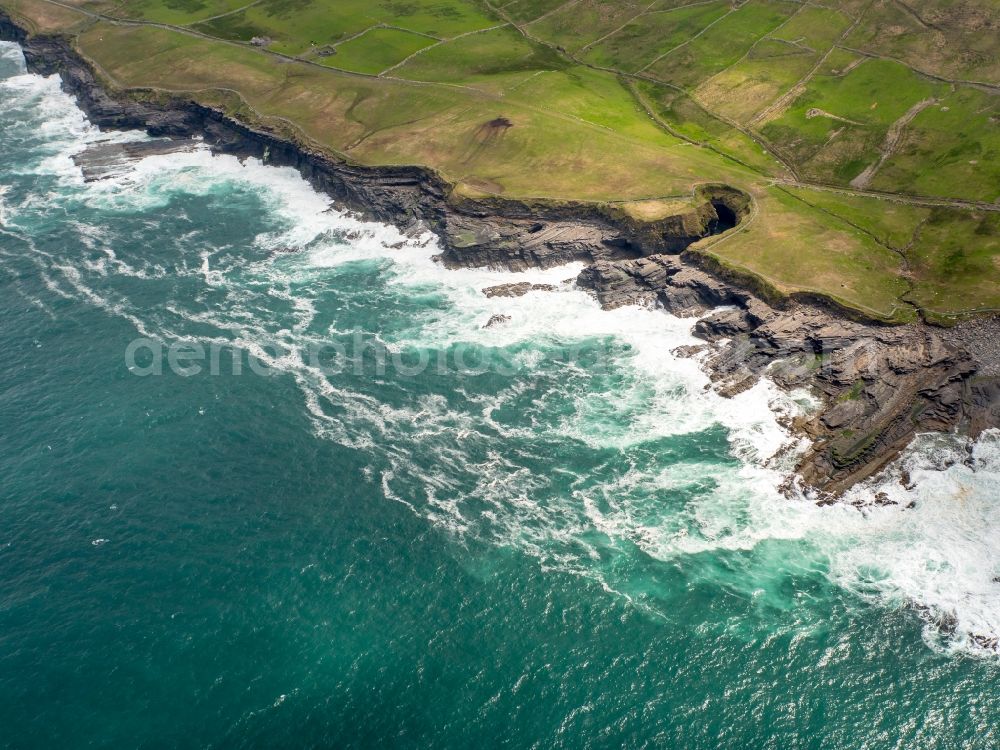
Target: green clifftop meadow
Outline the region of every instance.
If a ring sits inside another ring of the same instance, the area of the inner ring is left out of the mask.
[[[928,0],[916,6],[897,0],[829,0],[822,4],[784,0],[653,0],[515,0],[505,3],[447,0],[0,0],[0,8],[36,34],[67,36],[111,88],[194,99],[361,165],[427,165],[453,185],[456,196],[616,203],[640,221],[678,210],[706,183],[726,183],[751,195],[755,208],[739,228],[691,247],[786,291],[817,291],[880,319],[954,322],[970,314],[1000,309],[1000,9],[993,0]],[[510,127],[489,128],[499,117]]]

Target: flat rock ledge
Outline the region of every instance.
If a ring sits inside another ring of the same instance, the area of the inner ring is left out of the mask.
[[[554,285],[533,283],[529,282],[518,282],[498,285],[485,288],[482,291],[485,296],[489,298],[498,297],[519,297],[533,291],[553,291],[557,288]]]
[[[711,204],[649,226],[616,219],[585,205],[542,206],[505,201],[455,203],[449,200],[450,187],[433,172],[416,167],[369,168],[337,161],[302,144],[291,143],[287,134],[249,127],[223,113],[182,98],[151,101],[105,90],[88,64],[60,37],[31,36],[0,12],[0,38],[22,43],[29,70],[46,75],[57,74],[94,124],[110,129],[145,129],[150,135],[187,142],[111,147],[81,156],[81,167],[95,180],[129,159],[186,148],[195,136],[218,152],[262,159],[265,163],[296,168],[311,184],[345,207],[412,232],[434,231],[444,247],[439,260],[448,267],[547,268],[580,260],[588,264],[575,281],[609,309],[630,304],[655,305],[681,317],[694,317],[693,332],[706,343],[678,353],[696,355],[719,393],[728,397],[751,387],[764,375],[785,388],[807,387],[820,397],[823,406],[809,417],[797,419],[790,427],[812,441],[796,468],[797,474],[825,503],[880,470],[900,452],[918,431],[956,431],[974,438],[986,429],[1000,426],[1000,369],[997,319],[971,322],[952,331],[923,325],[889,326],[852,320],[831,303],[790,299],[769,303],[749,290],[713,275],[699,255],[685,251],[718,217]],[[489,296],[516,296],[543,289],[545,285],[514,283],[484,289]],[[506,322],[500,314],[485,324],[491,327]],[[712,198],[726,198],[724,185]]]

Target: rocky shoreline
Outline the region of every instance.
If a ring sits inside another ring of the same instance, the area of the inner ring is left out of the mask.
[[[692,243],[714,232],[725,214],[743,218],[747,209],[746,197],[726,186],[709,186],[701,191],[703,202],[691,212],[646,224],[604,207],[576,204],[535,204],[503,200],[455,200],[447,183],[433,172],[417,167],[368,168],[339,161],[279,134],[241,124],[222,113],[189,101],[128,96],[107,90],[65,38],[31,36],[0,13],[0,38],[21,43],[31,72],[60,75],[63,85],[97,126],[115,129],[144,129],[152,135],[178,139],[202,138],[216,152],[263,159],[267,164],[295,167],[313,186],[366,217],[414,231],[425,227],[439,235],[443,251],[438,259],[449,267],[492,267],[519,270],[582,261],[588,264],[576,281],[608,309],[632,303],[659,306],[677,316],[697,318],[693,333],[705,343],[680,353],[699,356],[718,393],[731,396],[767,377],[783,387],[809,387],[823,402],[815,413],[795,421],[792,428],[811,439],[811,446],[796,467],[796,475],[825,502],[880,470],[899,454],[917,432],[956,431],[974,438],[986,429],[1000,426],[1000,319],[971,321],[953,330],[918,324],[892,326],[869,320],[828,300],[807,296],[780,297],[753,280],[711,265],[706,257],[687,250]],[[511,284],[511,289],[493,288],[487,293],[510,296],[532,288]],[[107,165],[90,163],[95,176]]]

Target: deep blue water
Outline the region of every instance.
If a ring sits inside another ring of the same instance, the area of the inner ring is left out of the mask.
[[[729,402],[709,393],[697,364],[669,352],[689,340],[690,323],[645,308],[606,312],[568,283],[574,267],[526,275],[440,269],[431,236],[411,238],[339,213],[292,172],[194,151],[124,163],[108,179],[86,183],[70,157],[95,143],[145,137],[97,132],[53,80],[27,75],[15,45],[0,45],[0,739],[4,747],[399,747],[990,748],[1000,743],[997,656],[975,640],[1000,632],[1000,452],[995,434],[977,444],[973,465],[940,466],[965,451],[956,439],[924,437],[905,460],[919,487],[904,491],[890,471],[880,487],[901,503],[887,508],[819,507],[775,491],[787,463],[769,459],[788,438],[771,411],[808,408],[807,396],[783,396],[765,384]],[[558,291],[487,300],[481,287],[524,278],[555,283]],[[504,324],[483,328],[494,313],[511,316]]]

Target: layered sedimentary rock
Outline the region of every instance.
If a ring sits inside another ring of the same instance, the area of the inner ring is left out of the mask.
[[[583,271],[577,283],[593,292],[606,308],[635,303],[658,304],[680,316],[701,316],[694,326],[694,334],[713,345],[703,361],[718,392],[729,396],[754,385],[763,374],[785,387],[809,387],[822,398],[822,408],[796,425],[813,439],[812,447],[802,458],[797,470],[806,484],[835,495],[875,472],[898,454],[916,432],[960,430],[973,437],[990,427],[1000,426],[1000,384],[994,377],[976,375],[981,366],[967,350],[948,340],[948,332],[921,324],[890,326],[848,320],[820,306],[792,301],[780,310],[748,292],[720,280],[677,256],[656,255],[628,261],[596,263]]]

